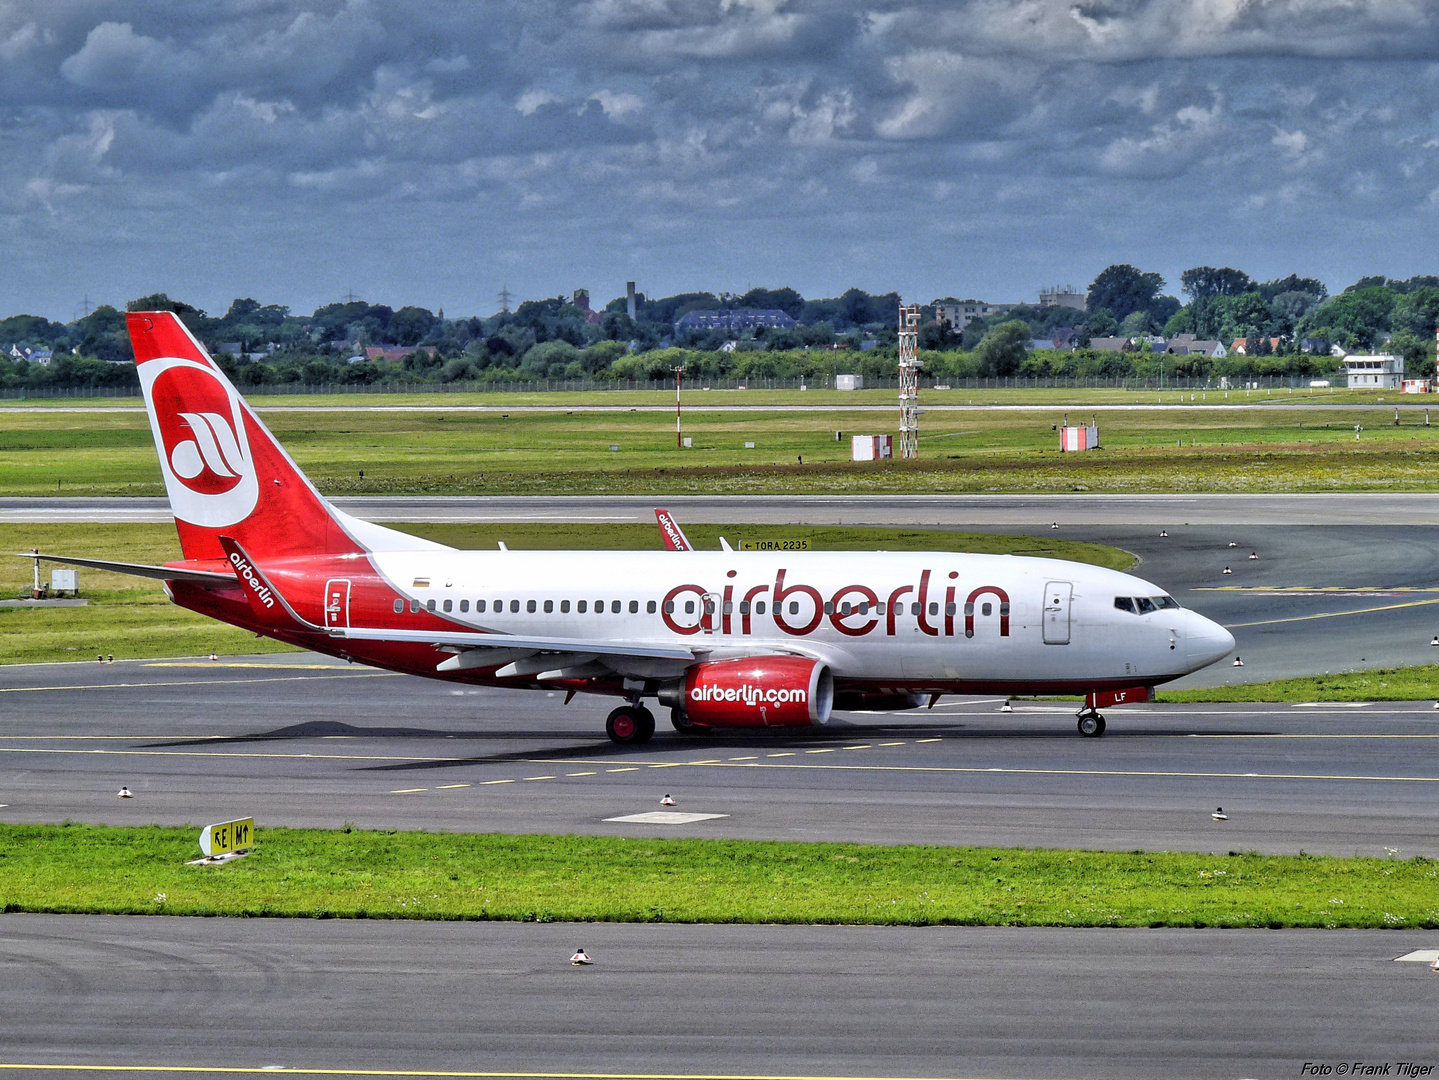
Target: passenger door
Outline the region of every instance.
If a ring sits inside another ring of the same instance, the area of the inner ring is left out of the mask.
[[[1065,581],[1046,582],[1043,600],[1043,643],[1065,645],[1070,642],[1071,618],[1072,583]]]

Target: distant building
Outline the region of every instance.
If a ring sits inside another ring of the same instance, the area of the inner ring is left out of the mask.
[[[695,310],[687,313],[674,323],[676,334],[689,331],[720,329],[725,330],[736,330],[769,327],[792,329],[797,325],[796,321],[786,313],[777,309],[732,309],[728,310]]]
[[[1087,299],[1086,294],[1075,290],[1071,284],[1061,288],[1057,286],[1047,289],[1041,289],[1039,296],[1039,305],[1040,309],[1054,307],[1065,307],[1081,311],[1087,310]]]
[[[944,302],[936,300],[934,304],[936,321],[947,321],[953,330],[960,331],[966,328],[970,322],[994,315],[1004,315],[1020,305],[1016,303],[1003,303],[995,304],[974,300],[967,300],[956,302]]]
[[[583,313],[587,324],[599,324],[603,318],[603,314],[590,308],[589,294],[587,289],[575,289],[573,295],[573,305]]]
[[[1093,337],[1090,342],[1089,348],[1098,351],[1132,351],[1131,339],[1125,337]]]
[[[16,360],[25,360],[42,367],[49,365],[52,358],[52,350],[40,348],[33,348],[15,343],[9,351],[9,355]]]
[[[1214,340],[1198,340],[1191,334],[1183,334],[1171,339],[1164,351],[1174,355],[1202,355],[1216,359],[1226,357],[1229,352],[1221,342]]]
[[[1402,357],[1390,354],[1356,355],[1344,357],[1348,388],[1379,389],[1398,389],[1402,380],[1404,364]]]

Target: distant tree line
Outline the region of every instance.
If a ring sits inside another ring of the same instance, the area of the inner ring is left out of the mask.
[[[698,378],[797,378],[855,372],[877,379],[895,374],[898,295],[849,290],[838,297],[810,300],[788,287],[735,294],[695,292],[654,299],[639,293],[633,320],[622,296],[591,312],[564,296],[521,302],[516,309],[484,317],[451,318],[418,306],[394,307],[357,300],[326,305],[305,316],[248,298],[236,299],[219,318],[161,293],[136,299],[128,310],[173,310],[239,385],[496,382],[560,379],[669,381],[676,365]],[[1022,305],[958,328],[934,319],[935,306],[925,307],[919,342],[927,374],[936,380],[982,376],[1061,378],[1188,377],[1327,374],[1337,369],[1330,346],[1352,351],[1386,350],[1402,354],[1410,370],[1431,372],[1439,313],[1439,277],[1365,277],[1332,297],[1322,281],[1295,275],[1260,283],[1235,268],[1196,267],[1181,274],[1180,290],[1188,301],[1166,294],[1163,276],[1120,263],[1102,270],[1087,291],[1085,309]],[[0,387],[137,387],[123,312],[104,305],[68,324],[24,314],[0,320]],[[797,321],[793,329],[702,330],[676,334],[675,323],[691,310],[778,309]],[[1149,341],[1187,333],[1228,346],[1240,336],[1250,343],[1245,356],[1166,355]],[[1100,351],[1086,347],[1096,337],[1132,339],[1127,351]],[[1074,349],[1035,347],[1056,335],[1074,339]],[[389,348],[389,357],[368,358],[365,349]]]

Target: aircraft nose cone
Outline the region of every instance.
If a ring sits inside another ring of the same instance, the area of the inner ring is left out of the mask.
[[[1235,639],[1227,629],[1204,617],[1192,613],[1195,621],[1188,636],[1188,656],[1191,670],[1196,670],[1214,663],[1229,654],[1235,648]]]

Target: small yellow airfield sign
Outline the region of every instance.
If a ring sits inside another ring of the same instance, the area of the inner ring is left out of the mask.
[[[200,834],[199,843],[202,853],[207,857],[213,857],[247,849],[254,845],[254,818],[248,817],[210,825],[203,828]]]

